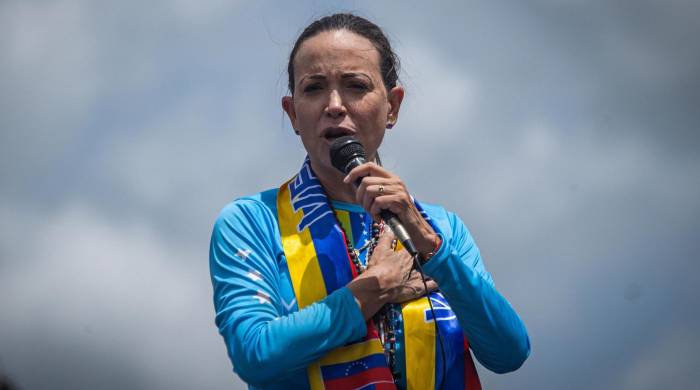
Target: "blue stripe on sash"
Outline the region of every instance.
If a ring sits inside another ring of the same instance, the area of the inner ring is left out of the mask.
[[[436,343],[436,377],[442,376],[443,370],[442,365],[447,363],[448,370],[445,378],[437,378],[435,385],[436,389],[440,388],[440,382],[444,380],[445,384],[442,388],[451,389],[463,389],[465,384],[464,359],[464,336],[454,313],[441,293],[432,293],[431,298],[440,331],[442,335],[445,349],[445,356],[446,362],[443,362],[439,348],[439,342]],[[425,317],[432,317],[432,313],[427,312]]]
[[[448,366],[448,370],[446,374],[445,384],[444,389],[465,389],[465,357],[464,352],[456,355]],[[461,331],[451,339],[461,338],[460,345],[464,345],[464,337]],[[447,341],[448,345],[451,341]]]
[[[309,226],[311,235],[318,258],[318,262],[326,285],[326,290],[328,294],[344,286],[352,280],[352,272],[349,266],[349,261],[347,251],[344,245],[337,245],[338,242],[344,242],[342,235],[336,226],[328,222],[335,222],[335,219],[324,218]]]
[[[439,340],[436,340],[435,347],[436,352],[435,357],[435,375],[434,390],[438,390],[442,388],[440,384],[443,382],[444,378],[442,377],[443,369],[444,361],[443,363],[442,356],[440,350],[440,344]],[[435,337],[437,338],[439,337],[436,333]],[[444,334],[443,336],[443,342],[444,340]],[[447,358],[447,353],[445,355]],[[444,388],[449,388],[448,386]]]

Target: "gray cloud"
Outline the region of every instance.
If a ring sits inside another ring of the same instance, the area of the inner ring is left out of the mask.
[[[223,344],[214,327],[207,264],[207,247],[212,222],[221,207],[237,196],[278,185],[300,165],[304,152],[278,107],[284,90],[286,57],[296,34],[313,18],[348,6],[331,3],[290,6],[215,1],[191,2],[95,4],[81,1],[45,3],[5,2],[0,5],[0,201],[0,308],[0,369],[23,388],[244,388],[230,369]],[[521,370],[501,377],[480,369],[485,388],[691,388],[698,368],[693,352],[700,345],[699,318],[694,302],[700,280],[696,258],[700,191],[697,122],[699,52],[694,45],[700,8],[691,2],[538,2],[525,4],[469,3],[396,5],[353,2],[351,9],[378,22],[389,31],[403,60],[407,98],[397,127],[388,134],[382,153],[387,166],[402,176],[417,197],[455,209],[473,232],[499,289],[516,307],[529,328],[533,354]]]

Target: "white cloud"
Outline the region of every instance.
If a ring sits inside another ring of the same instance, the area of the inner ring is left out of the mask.
[[[417,40],[402,52],[402,63],[407,92],[405,105],[402,109],[399,126],[412,133],[412,141],[423,145],[463,140],[464,131],[473,125],[478,107],[479,88],[469,69],[461,67],[454,63],[454,59],[445,56],[445,52],[433,49],[430,43]]]
[[[13,222],[12,226],[25,228],[24,240],[1,243],[10,252],[0,277],[0,284],[6,293],[0,294],[0,305],[5,309],[0,319],[0,343],[7,346],[12,339],[22,339],[36,333],[66,343],[89,343],[89,348],[108,362],[119,356],[141,370],[133,376],[145,375],[153,383],[169,384],[178,387],[199,388],[202,384],[223,386],[241,384],[230,370],[223,342],[216,332],[205,242],[196,252],[169,240],[162,234],[136,223],[116,224],[83,205],[70,205],[53,215],[12,214],[23,219]],[[10,360],[4,363],[13,372],[20,371],[16,365],[27,364],[40,357],[24,352],[27,362],[17,362],[10,351],[5,350]],[[61,351],[49,345],[32,353],[60,356]],[[34,367],[33,374],[43,379],[52,372],[50,368]],[[16,378],[20,383],[31,384],[33,379],[21,376]],[[87,376],[100,374],[81,373]]]
[[[92,109],[99,90],[96,40],[92,30],[92,21],[86,15],[83,8],[76,2],[11,2],[0,5],[0,49],[3,53],[0,57],[0,81],[5,92],[1,112],[3,148],[8,148],[2,155],[2,170],[14,165],[12,161],[18,151],[27,152],[36,163],[50,165],[67,146],[74,142],[76,137]]]
[[[695,377],[700,367],[696,359],[688,358],[695,355],[700,348],[700,336],[698,336],[697,328],[690,328],[678,325],[667,328],[661,337],[650,338],[640,354],[631,361],[627,368],[621,371],[619,381],[613,388],[628,389],[682,388],[689,388],[696,385]]]
[[[200,28],[208,23],[213,19],[235,12],[236,8],[241,5],[241,2],[233,0],[208,0],[202,1],[176,0],[169,3],[176,14],[183,23],[190,25],[194,27]]]

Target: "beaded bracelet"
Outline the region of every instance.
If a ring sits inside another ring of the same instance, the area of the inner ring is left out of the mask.
[[[422,265],[428,262],[439,250],[442,244],[442,240],[438,235],[438,242],[436,246],[433,250],[434,251],[429,252],[425,255],[420,254],[420,260]]]

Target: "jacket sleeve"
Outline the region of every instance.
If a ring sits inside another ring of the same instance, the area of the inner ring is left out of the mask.
[[[468,339],[471,349],[478,360],[483,366],[496,373],[504,373],[516,370],[524,363],[530,352],[530,343],[525,326],[511,305],[496,289],[491,277],[484,267],[479,250],[469,232],[460,219],[452,213],[447,214],[450,230],[448,234],[439,233],[443,241],[439,250],[423,267],[426,274],[435,280],[455,313]]]
[[[285,313],[279,288],[280,272],[277,256],[281,256],[275,248],[278,237],[275,218],[265,204],[253,199],[243,199],[235,202],[225,208],[215,223],[210,246],[210,268],[216,314],[215,322],[224,340],[235,371],[246,382],[257,387],[263,387],[307,366],[328,351],[365,335],[366,329],[362,314],[350,291],[346,287],[335,291],[322,300],[295,312]]]

